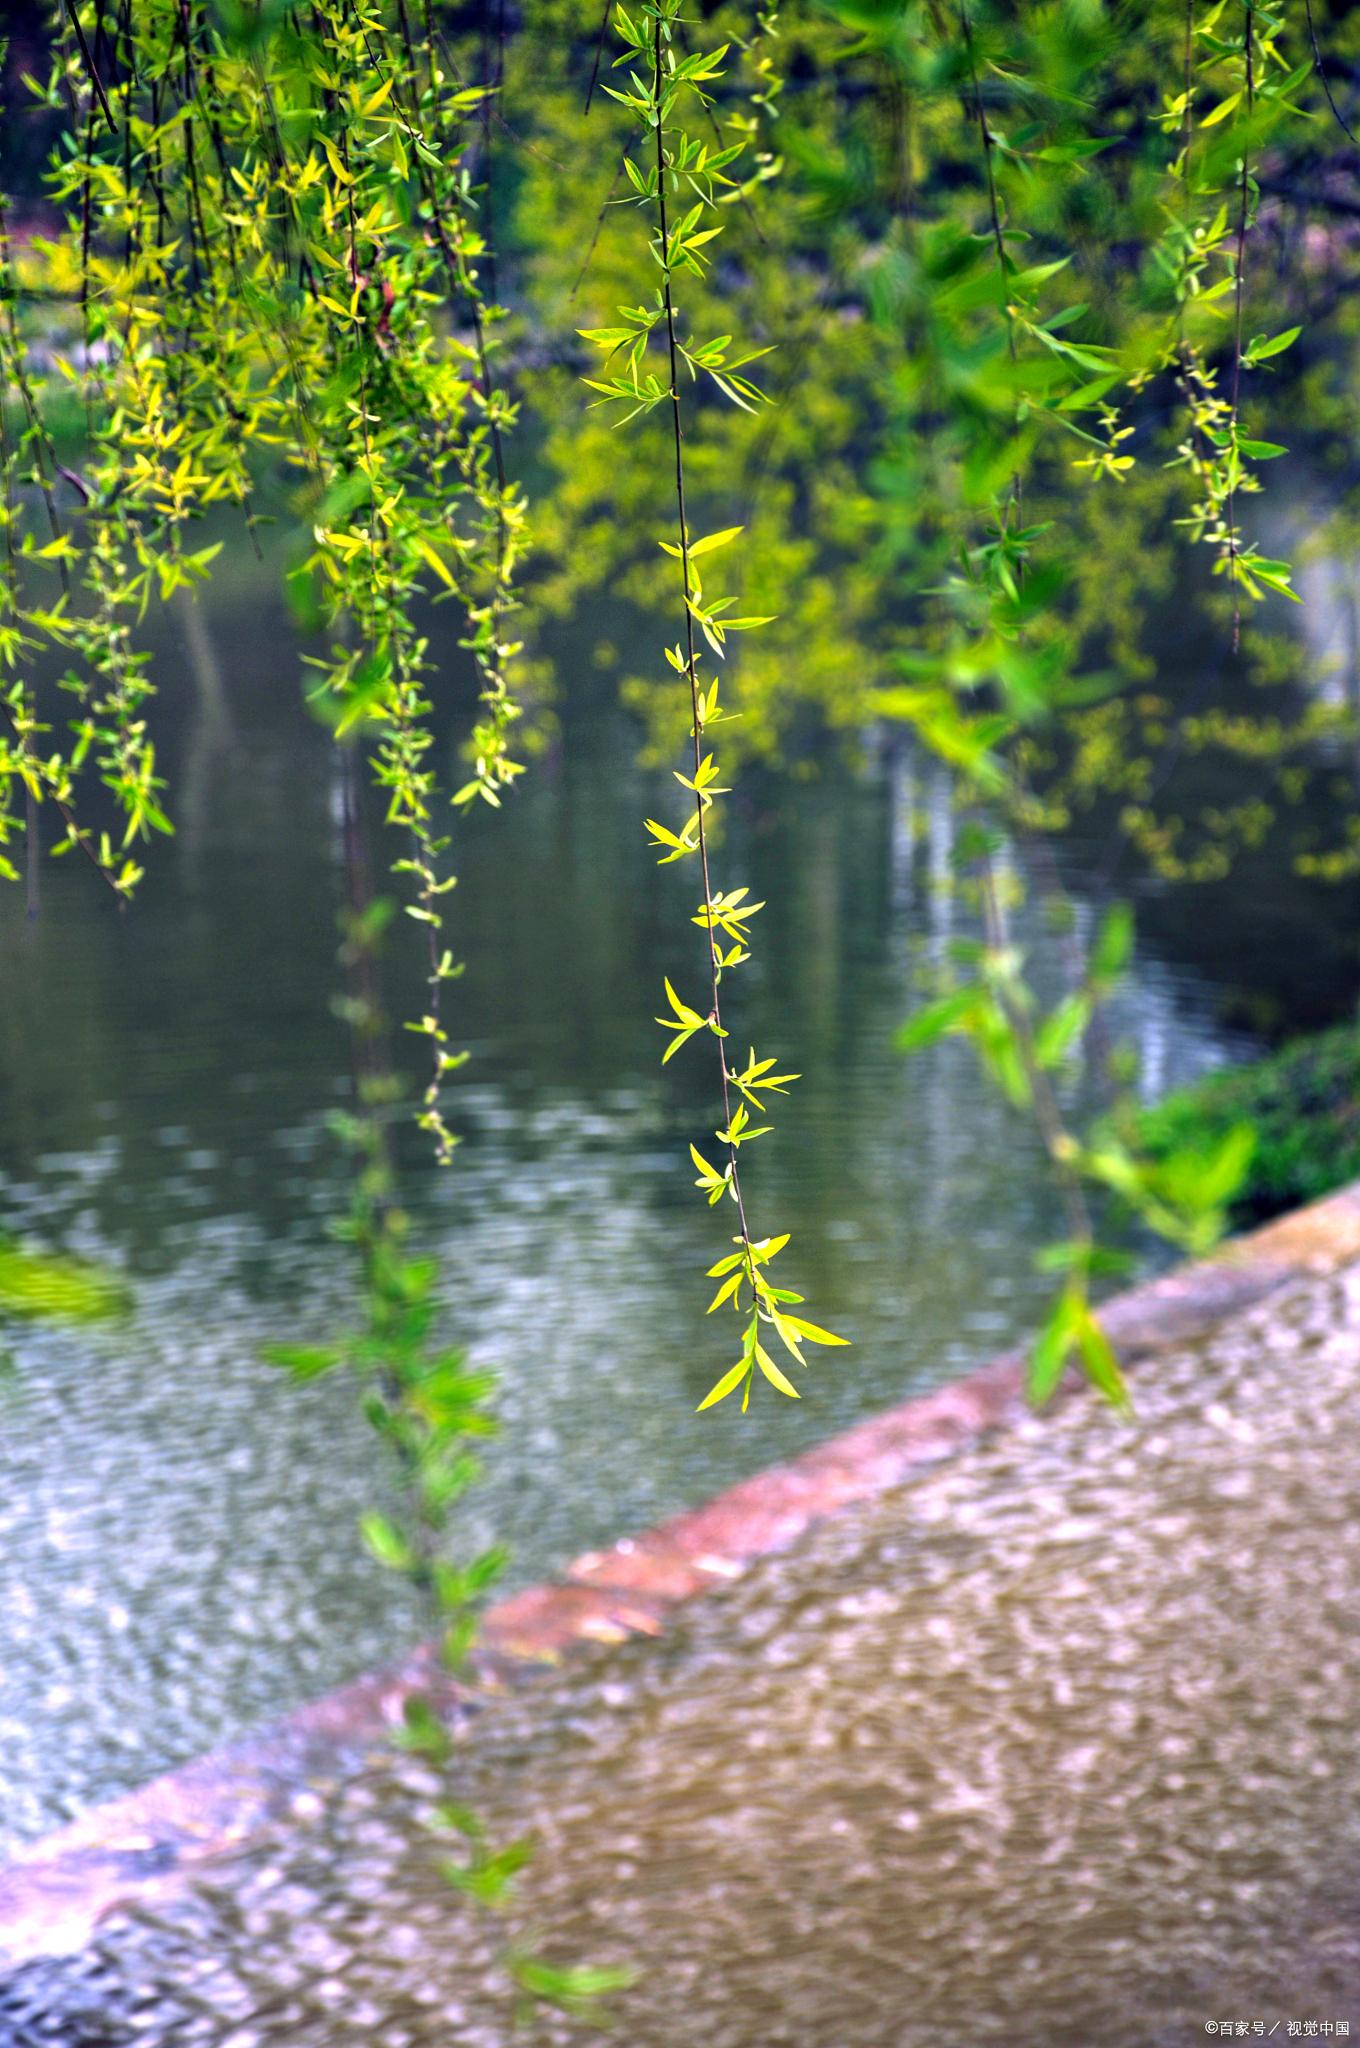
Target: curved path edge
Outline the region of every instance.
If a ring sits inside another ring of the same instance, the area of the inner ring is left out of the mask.
[[[390,1737],[408,1693],[418,1687],[435,1694],[450,1713],[478,1704],[558,1662],[572,1646],[659,1634],[678,1605],[740,1574],[754,1560],[792,1544],[811,1523],[875,1495],[1025,1411],[1023,1354],[1013,1350],[964,1377],[884,1411],[727,1489],[706,1503],[573,1562],[558,1580],[525,1589],[486,1611],[468,1685],[444,1678],[427,1646],[86,1814],[0,1867],[0,1966],[83,1947],[103,1914],[135,1900],[148,1901],[279,1821],[304,1823],[319,1803],[319,1789]],[[1282,1287],[1329,1274],[1360,1258],[1359,1182],[1219,1248],[1213,1255],[1110,1299],[1101,1313],[1124,1364],[1197,1336]]]

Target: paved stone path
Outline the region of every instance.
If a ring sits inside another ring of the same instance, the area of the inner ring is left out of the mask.
[[[540,1852],[523,1882],[523,1914],[552,1958],[635,1961],[643,1974],[618,2005],[616,2040],[646,2048],[1179,2048],[1216,2026],[1360,2028],[1360,1216],[1353,1202],[1268,1243],[1316,1246],[1275,1266],[1273,1283],[1226,1290],[1214,1328],[1156,1351],[1137,1368],[1132,1425],[1081,1399],[1041,1422],[1016,1420],[823,1521],[670,1617],[664,1634],[586,1649],[463,1723],[453,1780],[501,1838],[536,1830]],[[581,2038],[548,2015],[515,2035],[489,1925],[447,1892],[420,1813],[440,1786],[413,1762],[350,1747],[287,1815],[267,1816],[239,1849],[108,1919],[75,1955],[29,1961],[0,1985],[0,2041],[8,2048],[487,2048]]]

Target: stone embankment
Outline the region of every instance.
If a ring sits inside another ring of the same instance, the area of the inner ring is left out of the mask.
[[[1349,1190],[1121,1300],[1108,1317],[1135,1384],[1132,1423],[1081,1397],[1039,1421],[1025,1414],[1015,1359],[898,1409],[509,1601],[489,1615],[479,1693],[457,1700],[456,1785],[501,1838],[538,1833],[523,1902],[551,1958],[637,1961],[642,1976],[619,2005],[619,2037],[640,2048],[973,2048],[1175,2048],[1239,2020],[1284,2040],[1290,2020],[1360,2034],[1360,1194]],[[513,2039],[488,1924],[447,1891],[420,1813],[438,1785],[383,1739],[405,1687],[426,1675],[421,1658],[335,1694],[258,1737],[89,1816],[0,1873],[0,2041],[7,2047],[476,2048]],[[545,2016],[533,2039],[574,2038]]]

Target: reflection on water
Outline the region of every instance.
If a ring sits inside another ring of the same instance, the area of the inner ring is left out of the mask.
[[[413,1628],[399,1589],[358,1554],[351,1530],[380,1462],[342,1384],[292,1392],[256,1361],[261,1341],[331,1331],[347,1312],[348,1267],[326,1235],[347,1194],[324,1117],[348,1089],[345,1030],[328,1012],[340,886],[334,758],[296,700],[294,658],[268,582],[238,566],[204,617],[177,614],[161,665],[180,834],[156,850],[142,899],[124,919],[69,865],[45,873],[43,916],[29,924],[16,891],[0,899],[0,1223],[122,1264],[137,1294],[132,1322],[104,1336],[25,1333],[0,1391],[1,1829],[24,1836],[378,1659]],[[702,1316],[702,1271],[722,1249],[722,1224],[693,1202],[684,1146],[715,1120],[701,1057],[659,1068],[654,996],[685,946],[688,880],[649,862],[638,820],[664,798],[636,766],[633,730],[584,684],[509,815],[474,817],[461,835],[453,927],[469,971],[455,986],[453,1030],[475,1052],[452,1110],[467,1139],[445,1177],[412,1145],[408,1188],[420,1231],[441,1257],[450,1331],[504,1376],[505,1437],[469,1510],[469,1542],[506,1537],[524,1579],[989,1355],[1026,1327],[1045,1291],[1030,1255],[1058,1226],[1031,1132],[977,1079],[969,1050],[950,1042],[909,1063],[891,1051],[891,1033],[969,915],[947,888],[954,818],[940,777],[901,755],[814,783],[752,777],[732,808],[724,869],[770,900],[736,1030],[805,1072],[749,1173],[754,1213],[794,1232],[790,1271],[855,1349],[817,1359],[802,1402],[694,1417],[728,1339]],[[1163,950],[1143,956],[1115,1023],[1142,1051],[1155,1091],[1247,1045],[1216,1022],[1224,992],[1177,962],[1197,941],[1193,900],[1177,914],[1164,896],[1154,905]],[[391,962],[391,1010],[409,1015],[419,1002],[415,952]],[[1031,908],[1021,930],[1051,982],[1059,944]],[[583,673],[586,656],[564,631],[554,652],[563,674]],[[1249,947],[1223,940],[1224,958],[1250,979]],[[1078,943],[1094,922],[1076,873]]]
[[[1360,1267],[1283,1292],[1137,1371],[1132,1424],[1087,1401],[969,1448],[876,1502],[850,1508],[678,1615],[665,1636],[596,1653],[479,1714],[454,1753],[458,1789],[502,1839],[538,1832],[523,1908],[554,1959],[630,1960],[642,1970],[611,2039],[667,2048],[1188,2048],[1215,2022],[1343,2022],[1360,2038],[1360,1634],[1360,1469],[1355,1458]],[[487,1921],[451,1896],[418,1815],[439,1780],[389,1755],[320,1790],[308,1819],[214,1867],[210,1881],[108,1925],[78,1959],[31,1966],[0,1991],[15,2048],[102,2048],[120,2029],[179,2047],[500,2048],[513,2036]],[[542,2016],[531,2036],[543,2048],[581,2038]]]

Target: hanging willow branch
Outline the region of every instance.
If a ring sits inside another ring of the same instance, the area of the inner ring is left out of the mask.
[[[0,410],[4,543],[0,566],[0,870],[15,794],[58,808],[67,831],[125,898],[137,887],[139,844],[171,830],[152,730],[153,684],[137,629],[146,610],[208,577],[221,544],[191,545],[196,522],[234,507],[255,540],[260,497],[293,501],[300,514],[287,580],[303,623],[325,637],[311,661],[313,702],[341,743],[351,888],[345,948],[354,977],[346,1008],[356,1034],[355,1115],[338,1120],[357,1157],[354,1205],[337,1229],[355,1248],[363,1313],[357,1330],[329,1345],[275,1347],[272,1357],[302,1380],[345,1366],[361,1379],[367,1416],[391,1450],[401,1505],[361,1521],[368,1549],[430,1602],[443,1662],[459,1669],[501,1552],[455,1564],[444,1546],[450,1513],[474,1474],[491,1381],[438,1341],[435,1267],[409,1252],[384,1125],[404,1096],[383,1058],[374,948],[388,911],[360,873],[352,740],[361,736],[401,851],[391,865],[427,945],[427,1006],[407,1027],[427,1040],[431,1065],[416,1118],[446,1160],[454,1144],[441,1097],[453,1066],[440,998],[456,967],[443,935],[451,806],[500,802],[522,770],[511,754],[514,581],[526,516],[504,449],[516,408],[496,381],[490,245],[474,174],[487,91],[453,81],[427,5],[419,41],[402,0],[311,0],[305,9],[253,11],[233,29],[201,0],[64,2],[47,100],[65,127],[47,182],[65,229],[14,256],[0,226],[0,370],[18,409]],[[480,688],[469,775],[450,790],[435,765],[434,698],[440,679],[419,623],[430,598],[456,604]],[[451,1884],[486,1907],[507,1906],[528,1844],[494,1845],[477,1816],[448,1803],[433,1818],[464,1845],[442,1868]],[[586,2012],[630,1972],[552,1967],[525,1943],[503,1957],[518,2003],[544,2000]],[[402,1740],[446,1760],[450,1739],[429,1702],[411,1700]],[[50,704],[37,705],[33,665],[54,647],[66,665]],[[77,803],[117,816],[113,829],[92,827]],[[81,501],[64,511],[58,479]]]
[[[1284,455],[1284,445],[1247,436],[1241,431],[1242,371],[1268,361],[1295,342],[1299,327],[1246,341],[1244,329],[1248,240],[1260,194],[1253,164],[1284,120],[1297,113],[1291,97],[1311,74],[1310,62],[1290,69],[1280,47],[1287,26],[1283,7],[1274,0],[1242,0],[1241,34],[1227,41],[1221,32],[1221,5],[1201,19],[1187,0],[1182,90],[1166,98],[1160,118],[1165,130],[1179,132],[1180,148],[1170,169],[1179,197],[1168,209],[1169,227],[1155,259],[1171,284],[1175,305],[1161,357],[1180,385],[1187,413],[1187,433],[1176,458],[1189,472],[1196,496],[1184,524],[1192,537],[1215,550],[1214,573],[1225,578],[1231,589],[1233,650],[1240,644],[1241,599],[1260,600],[1272,592],[1297,602],[1288,562],[1268,558],[1242,535],[1239,499],[1262,489],[1254,465]],[[1230,320],[1228,397],[1223,397],[1211,358],[1217,338],[1213,327],[1226,313]],[[1202,89],[1211,100],[1196,123],[1197,100]]]
[[[428,943],[427,1001],[412,1027],[431,1049],[419,1119],[446,1160],[454,1143],[441,1106],[453,1055],[441,1015],[442,984],[457,970],[442,934],[448,836],[438,820],[443,804],[498,803],[522,771],[509,742],[519,712],[508,672],[517,649],[505,631],[526,524],[503,444],[516,409],[494,378],[494,308],[480,283],[491,259],[472,176],[486,91],[452,79],[426,6],[424,42],[415,38],[404,0],[329,0],[230,28],[200,0],[124,0],[109,20],[101,0],[63,0],[46,100],[67,129],[47,180],[66,230],[13,256],[5,242],[0,356],[23,413],[4,435],[6,573],[0,649],[9,734],[0,757],[0,843],[10,834],[10,794],[59,810],[66,829],[55,850],[77,845],[126,899],[140,880],[139,846],[173,828],[152,725],[153,678],[135,631],[148,606],[208,577],[220,544],[190,546],[192,526],[222,504],[237,506],[258,546],[258,491],[277,488],[281,462],[299,484],[307,542],[288,579],[307,623],[330,632],[331,653],[314,662],[314,701],[340,732],[361,731],[408,852],[394,863]],[[429,595],[458,602],[481,684],[468,779],[448,792],[432,767],[432,669],[415,612]],[[85,413],[84,444],[73,463],[57,462],[52,424],[75,393]],[[31,669],[46,646],[66,662],[53,703],[36,703]],[[64,476],[81,502],[64,517],[57,490]],[[43,535],[28,516],[35,491],[47,517]]]
[[[806,1344],[837,1345],[847,1341],[791,1312],[803,1297],[773,1285],[767,1269],[789,1236],[753,1237],[741,1181],[740,1148],[769,1133],[771,1125],[752,1123],[751,1110],[764,1114],[767,1096],[782,1094],[798,1076],[776,1072],[777,1060],[750,1051],[743,1067],[730,1060],[722,994],[723,977],[749,958],[750,921],[765,905],[750,901],[749,887],[719,890],[711,877],[712,806],[725,792],[708,734],[730,714],[721,708],[719,678],[701,679],[699,635],[720,661],[730,633],[754,630],[769,620],[731,615],[735,599],[706,592],[698,562],[737,539],[740,527],[695,537],[687,513],[681,375],[708,377],[729,401],[753,412],[765,399],[742,371],[765,350],[734,345],[731,335],[689,345],[682,337],[676,282],[683,274],[704,277],[711,243],[722,233],[719,196],[742,189],[730,174],[743,144],[715,147],[686,133],[674,120],[685,95],[708,109],[726,49],[680,55],[675,44],[680,0],[656,0],[633,15],[616,6],[613,16],[625,49],[615,66],[629,64],[629,89],[604,88],[635,116],[650,147],[646,171],[626,155],[623,163],[639,207],[652,213],[651,251],[663,280],[650,305],[621,309],[621,326],[582,332],[605,353],[604,372],[587,382],[627,420],[662,406],[669,412],[675,483],[676,538],[659,543],[679,564],[684,629],[665,657],[686,688],[691,736],[689,772],[675,775],[692,800],[692,814],[678,832],[653,819],[646,826],[663,864],[698,856],[701,897],[693,921],[706,937],[705,1008],[693,1008],[665,981],[669,1012],[656,1020],[672,1034],[664,1062],[698,1034],[716,1042],[723,1123],[715,1132],[724,1162],[718,1167],[691,1144],[698,1185],[712,1206],[728,1198],[737,1210],[736,1250],[717,1261],[708,1275],[721,1281],[710,1310],[729,1305],[744,1319],[740,1356],[699,1405],[706,1409],[741,1388],[745,1411],[756,1372],[787,1397],[798,1398],[798,1390],[761,1341],[771,1331],[800,1366]],[[665,376],[649,366],[649,345],[654,339],[661,348]]]

